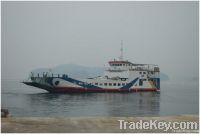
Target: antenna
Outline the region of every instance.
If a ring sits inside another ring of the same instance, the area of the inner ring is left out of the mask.
[[[121,51],[119,59],[122,61],[123,61],[123,40],[121,40],[121,46],[120,53]]]

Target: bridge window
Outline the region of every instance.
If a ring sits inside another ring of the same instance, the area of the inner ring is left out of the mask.
[[[95,83],[95,85],[98,85],[98,83]]]
[[[109,86],[112,86],[112,83],[109,83]]]
[[[118,83],[118,86],[121,86],[121,83]]]
[[[121,78],[122,81],[126,81],[126,78]]]
[[[113,86],[116,86],[116,83],[113,83]]]
[[[125,86],[125,83],[122,83],[122,86]]]
[[[101,86],[104,84],[100,83],[100,87]]]
[[[146,74],[146,72],[143,72],[143,74]]]
[[[107,83],[104,83],[104,86],[107,86]]]

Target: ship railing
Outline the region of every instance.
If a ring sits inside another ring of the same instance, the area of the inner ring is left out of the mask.
[[[155,72],[159,72],[159,67],[156,65],[151,64],[148,64],[140,66],[136,66],[132,69],[134,70],[139,71],[146,71]]]
[[[158,72],[160,71],[159,67],[133,67],[131,68],[126,68],[128,69],[120,68],[122,69],[117,68],[119,69],[107,68],[104,70],[112,72],[116,72],[129,71],[127,70],[134,71],[145,71]]]
[[[106,71],[113,72],[120,72],[127,71],[127,69],[118,69],[109,68],[105,69]]]
[[[134,69],[129,69],[132,71],[144,71],[155,72],[159,72],[159,69],[155,68],[157,69],[153,68],[149,69],[151,68],[136,68]]]
[[[145,65],[141,66],[132,66],[128,68],[117,68],[109,67],[104,70],[112,72],[116,72],[129,71],[127,70],[134,71],[144,71],[159,72],[160,71],[158,66],[153,65],[155,66],[149,65]]]
[[[65,78],[69,76],[66,74],[58,74],[45,72],[41,73],[34,73],[32,71],[29,77],[34,78],[45,78],[49,77],[56,78]]]

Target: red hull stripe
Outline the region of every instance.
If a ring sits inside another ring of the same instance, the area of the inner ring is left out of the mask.
[[[58,88],[54,88],[54,91],[62,92],[66,92],[70,91],[68,92],[75,91],[115,91],[119,92],[128,91],[155,91],[160,89],[154,88],[138,88],[124,89],[118,89],[114,88],[116,89],[104,88],[87,88],[73,87],[56,87]]]
[[[109,61],[109,64],[115,64],[116,63],[121,64],[126,63],[131,64],[131,62],[125,61]]]

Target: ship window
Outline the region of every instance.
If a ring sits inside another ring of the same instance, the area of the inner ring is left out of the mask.
[[[82,85],[82,82],[79,82],[79,85]]]
[[[139,72],[139,74],[142,74],[142,72]]]
[[[95,83],[95,85],[98,85],[98,83]]]
[[[109,86],[112,86],[112,83],[109,83]]]
[[[126,81],[126,78],[121,78],[122,81]]]
[[[113,83],[113,86],[116,86],[116,83]]]
[[[100,87],[101,86],[104,84],[100,83]]]
[[[107,86],[107,83],[104,83],[104,86]]]
[[[58,85],[59,83],[59,81],[57,81],[56,80],[55,85]]]
[[[122,86],[125,86],[125,83],[122,83]]]
[[[146,72],[143,72],[143,74],[146,74]]]
[[[120,82],[119,84],[118,82],[118,86],[121,86]]]

